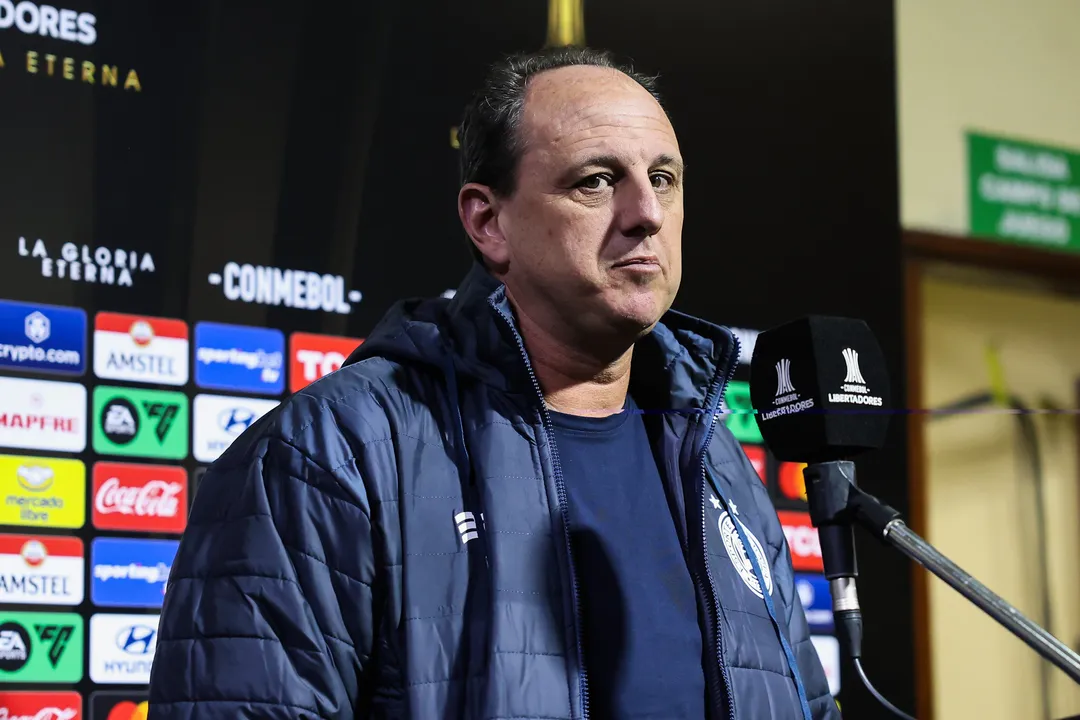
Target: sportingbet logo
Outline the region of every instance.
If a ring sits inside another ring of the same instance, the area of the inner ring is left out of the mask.
[[[94,538],[91,548],[91,562],[92,574],[91,597],[93,604],[100,606],[160,608],[164,599],[166,586],[179,541],[124,538]]]
[[[204,322],[195,325],[195,383],[204,388],[276,395],[282,393],[285,385],[284,370],[285,338],[280,331],[263,328]]]
[[[187,456],[188,440],[188,399],[183,393],[103,386],[95,388],[93,399],[93,448],[98,454],[120,455],[181,460]]]
[[[289,340],[290,372],[290,392],[298,392],[311,383],[339,369],[351,353],[363,342],[363,338],[357,338],[301,333],[293,333]]]

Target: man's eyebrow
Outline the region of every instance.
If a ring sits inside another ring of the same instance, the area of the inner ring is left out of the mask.
[[[623,162],[618,157],[608,154],[590,156],[575,164],[573,169],[576,171],[589,167],[609,167],[613,168],[622,166]],[[651,167],[665,166],[672,166],[676,174],[681,176],[685,170],[685,165],[682,160],[674,156],[666,154],[661,154],[651,163]]]
[[[665,154],[662,154],[656,158],[653,164],[655,166],[667,165],[672,166],[677,176],[682,176],[685,171],[685,163],[677,157]]]

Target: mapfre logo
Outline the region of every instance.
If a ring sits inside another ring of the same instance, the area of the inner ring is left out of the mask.
[[[74,692],[5,692],[0,693],[0,720],[83,720],[83,706],[81,694]]]
[[[363,338],[358,338],[300,333],[293,333],[289,340],[290,374],[290,392],[297,392],[313,382],[340,368],[351,353],[363,342]]]
[[[799,571],[823,571],[822,553],[817,529],[812,526],[809,514],[804,512],[779,511],[778,515],[789,547],[794,570]]]
[[[104,462],[97,462],[93,468],[93,526],[98,529],[156,533],[182,533],[186,527],[188,503],[187,492],[187,471],[182,467]]]
[[[0,533],[0,604],[16,603],[71,606],[80,604],[84,598],[84,548],[82,540],[72,537],[9,535]]]
[[[15,448],[76,452],[81,452],[86,448],[87,426],[86,388],[82,384],[15,378],[0,378],[0,446]]]

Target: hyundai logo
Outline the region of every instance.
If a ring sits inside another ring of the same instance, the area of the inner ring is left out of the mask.
[[[136,655],[147,655],[153,652],[157,632],[154,627],[142,625],[133,625],[124,628],[118,632],[116,639],[117,648],[129,654]]]
[[[251,409],[243,407],[237,407],[224,410],[219,415],[219,424],[222,430],[232,435],[237,436],[241,434],[255,421],[256,417],[255,413]]]

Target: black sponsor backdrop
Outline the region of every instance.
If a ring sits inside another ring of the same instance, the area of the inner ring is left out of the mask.
[[[0,29],[0,296],[81,307],[90,312],[109,310],[363,337],[395,298],[438,294],[456,284],[469,265],[455,211],[456,159],[449,132],[486,65],[500,53],[542,46],[546,36],[547,1],[427,0],[392,3],[194,2],[185,4],[82,2],[67,5],[96,15],[98,40],[91,46]],[[810,6],[787,0],[764,5],[591,0],[585,10],[587,42],[632,57],[641,70],[661,73],[661,86],[689,165],[683,289],[675,307],[729,325],[763,328],[809,312],[863,317],[879,336],[894,380],[893,397],[903,397],[892,4],[847,0]],[[903,708],[914,708],[913,649],[909,572],[906,563],[878,544],[860,538],[861,594],[866,616],[866,662],[879,689]],[[209,278],[231,262],[341,274],[344,289],[363,293],[347,315],[231,301]],[[38,240],[54,260],[65,243],[152,254],[154,270],[132,271],[130,287],[103,284],[42,276],[41,258],[19,256],[20,237],[31,251]],[[862,482],[902,512],[907,506],[904,427],[895,421],[887,449],[859,462]],[[881,712],[850,672],[845,672],[842,706],[854,718]],[[117,66],[118,87],[90,85],[79,78],[83,61]],[[27,72],[27,51],[38,53],[38,74]],[[63,78],[63,57],[72,57],[75,80]],[[122,88],[134,69],[142,90]],[[56,55],[53,77],[46,74],[46,53]],[[87,484],[96,455],[86,451]]]

